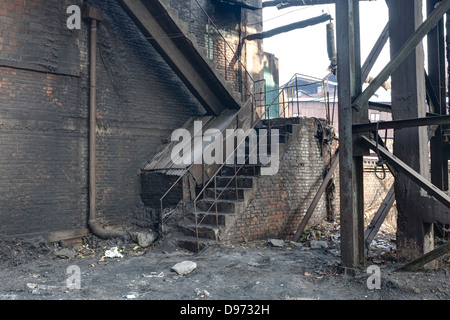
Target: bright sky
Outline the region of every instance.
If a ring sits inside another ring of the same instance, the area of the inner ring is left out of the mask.
[[[322,78],[328,74],[329,59],[327,53],[326,30],[326,22],[317,25],[295,30],[264,39],[264,50],[275,55],[279,59],[280,77],[280,85],[285,84],[296,73]],[[361,44],[362,63],[363,63],[388,21],[388,9],[385,1],[360,1]],[[264,30],[270,30],[274,28],[321,15],[323,12],[328,13],[335,19],[335,6],[331,4],[302,7],[295,7],[279,10],[275,7],[265,8],[263,12]],[[389,44],[387,43],[377,63],[372,70],[370,75],[376,76],[389,60]]]

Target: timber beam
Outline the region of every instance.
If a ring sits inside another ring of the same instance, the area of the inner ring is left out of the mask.
[[[428,126],[450,124],[450,115],[445,115],[443,116],[433,116],[422,118],[406,119],[400,120],[386,121],[375,123],[368,123],[354,124],[352,129],[353,133],[371,132],[372,131],[390,129],[397,129],[413,127]]]
[[[336,25],[337,51],[338,102],[339,132],[339,163],[340,197],[340,210],[341,258],[343,267],[350,271],[363,265],[365,261],[364,252],[364,217],[363,156],[368,153],[368,149],[355,143],[357,136],[352,133],[352,124],[362,122],[368,118],[367,111],[356,112],[351,106],[355,98],[362,93],[361,70],[359,0],[344,0],[336,2]]]
[[[366,248],[368,249],[373,240],[377,234],[381,226],[389,212],[395,200],[395,194],[394,185],[392,185],[390,189],[386,195],[382,203],[378,209],[370,223],[368,225],[365,231],[364,236]]]
[[[262,3],[262,7],[264,8],[269,7],[276,7],[279,9],[283,9],[288,7],[297,6],[323,5],[324,4],[334,4],[339,0],[275,0],[273,1],[266,1]],[[362,1],[375,1],[373,0],[359,0]]]
[[[445,193],[430,182],[398,158],[392,154],[386,149],[381,146],[377,145],[375,141],[362,135],[361,140],[366,146],[375,151],[385,160],[391,164],[397,171],[405,175],[431,195],[438,200],[447,207],[450,208],[450,197]]]
[[[450,10],[450,0],[446,0],[439,3],[433,11],[421,25],[402,46],[395,55],[379,74],[353,103],[352,107],[358,110],[365,108],[368,101],[378,89],[402,63],[417,46],[430,31],[442,18],[445,13]]]

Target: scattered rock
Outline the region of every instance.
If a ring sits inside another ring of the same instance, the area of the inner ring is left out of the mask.
[[[414,293],[419,294],[421,293],[420,289],[415,287],[412,287],[412,291],[413,289]]]
[[[197,264],[195,262],[189,261],[183,261],[179,263],[178,263],[172,267],[172,270],[176,272],[180,275],[185,275],[190,273],[197,268]]]
[[[197,288],[196,287],[195,291],[198,297],[203,297],[201,298],[208,297],[210,296],[210,293],[206,290],[205,289],[201,290]]]
[[[290,241],[290,244],[295,247],[303,247],[304,244],[299,242]]]
[[[146,248],[150,246],[156,239],[157,238],[155,234],[153,233],[148,233],[140,232],[138,233],[137,234],[137,240],[140,247]]]
[[[328,245],[326,241],[311,241],[310,244],[311,249],[315,249],[326,248],[328,247]]]
[[[134,299],[138,298],[139,294],[136,292],[131,292],[127,293],[124,297],[124,298],[129,299]]]
[[[77,254],[76,252],[70,249],[65,248],[57,251],[55,251],[55,255],[62,258],[66,258],[73,259]]]
[[[278,247],[282,247],[284,246],[284,242],[283,240],[275,239],[269,239],[268,242],[273,246]]]

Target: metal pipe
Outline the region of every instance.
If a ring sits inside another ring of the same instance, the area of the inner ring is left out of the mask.
[[[97,221],[96,208],[96,126],[96,91],[97,89],[96,76],[97,59],[96,61],[97,43],[97,19],[91,19],[90,38],[90,83],[89,128],[89,219],[88,224],[92,233],[100,238],[105,239],[116,238],[129,239],[132,235],[124,231],[112,231],[102,228]]]
[[[89,211],[90,215],[90,220],[96,220],[96,174],[95,170],[96,164],[96,91],[97,87],[96,80],[96,61],[97,39],[97,21],[93,19],[91,20],[90,45],[90,108],[89,115],[90,119],[89,134],[89,201],[90,207]]]

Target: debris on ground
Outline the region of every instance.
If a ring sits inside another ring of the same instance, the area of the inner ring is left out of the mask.
[[[189,261],[186,260],[176,264],[171,269],[180,275],[185,275],[190,273],[197,268],[197,264],[195,262]]]
[[[411,299],[448,300],[450,296],[450,269],[449,256],[444,257],[436,269],[411,272],[394,272],[397,268],[405,263],[396,259],[395,234],[381,230],[367,250],[367,265],[375,265],[381,269],[381,289],[369,289],[367,285],[368,275],[365,269],[356,270],[358,276],[350,277],[343,271],[340,256],[339,223],[324,223],[305,230],[297,242],[292,242],[289,238],[257,240],[236,244],[216,244],[208,246],[199,253],[189,252],[178,247],[170,236],[146,249],[134,242],[100,240],[91,236],[86,238],[82,245],[69,248],[58,243],[46,244],[39,239],[17,239],[0,242],[0,281],[2,285],[0,296],[2,300],[47,299],[89,299],[94,300],[115,299],[138,300],[143,299],[156,300],[163,299],[172,300],[211,299],[234,300],[259,299],[278,300],[396,300]],[[74,290],[66,286],[69,275],[66,270],[75,265],[80,269],[80,289]],[[188,266],[183,272],[178,266]],[[202,272],[192,272],[200,267]],[[105,254],[110,249],[111,255]]]
[[[269,243],[273,246],[278,247],[283,247],[285,243],[284,244],[284,240],[274,239],[269,239],[268,242]]]
[[[113,247],[112,249],[106,250],[104,256],[101,258],[123,258],[123,254],[119,252],[119,251],[118,247]]]
[[[59,257],[64,258],[72,259],[76,257],[77,256],[77,252],[73,250],[65,248],[55,251],[55,255]]]
[[[318,240],[320,241],[310,241],[309,244],[311,249],[319,249],[323,248],[324,249],[328,247],[328,245],[326,241]]]
[[[210,295],[210,294],[207,290],[203,289],[201,290],[197,288],[196,287],[195,292],[197,295],[197,296],[202,298],[209,297]]]

